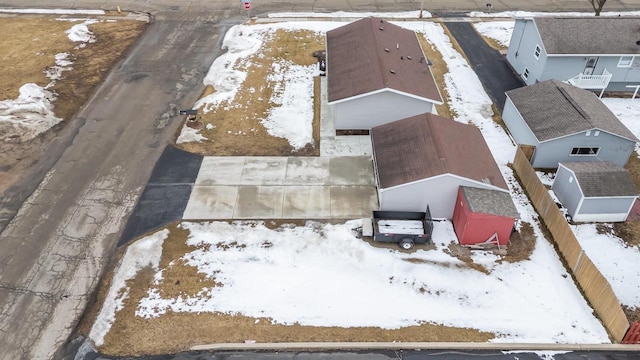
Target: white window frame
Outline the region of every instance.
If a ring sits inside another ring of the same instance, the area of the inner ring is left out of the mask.
[[[542,50],[540,46],[538,45],[536,45],[534,52],[534,57],[537,59],[539,59],[541,54],[541,50]]]
[[[582,147],[578,146],[579,147],[573,147],[569,155],[572,156],[598,156],[600,149],[600,147],[594,147],[586,146]],[[596,149],[595,153],[591,153],[581,154],[579,149]]]
[[[522,76],[525,80],[528,80],[529,73],[530,73],[528,68],[525,67],[523,71]]]
[[[585,134],[585,136],[590,136],[591,134],[591,130],[587,130]]]
[[[631,67],[634,61],[635,57],[636,56],[621,56],[617,65],[618,68],[627,68]]]

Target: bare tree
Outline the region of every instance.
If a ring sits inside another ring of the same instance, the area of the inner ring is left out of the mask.
[[[607,0],[589,0],[595,12],[595,16],[600,16],[600,14]]]

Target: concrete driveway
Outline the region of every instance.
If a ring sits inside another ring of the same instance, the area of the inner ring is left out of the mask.
[[[277,218],[292,219],[351,218],[369,217],[372,210],[377,209],[378,203],[371,157],[365,156],[353,156],[349,157],[204,157],[202,164],[183,217],[190,220],[215,219],[272,219]]]

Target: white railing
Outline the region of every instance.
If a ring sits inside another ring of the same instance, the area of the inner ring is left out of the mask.
[[[605,89],[608,85],[611,79],[612,75],[605,68],[602,75],[590,75],[580,74],[566,81],[570,84],[580,88],[587,89]]]

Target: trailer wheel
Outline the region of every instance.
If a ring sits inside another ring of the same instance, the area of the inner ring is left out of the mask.
[[[403,239],[402,239],[399,244],[401,248],[405,250],[409,250],[413,249],[414,245],[414,243],[413,239],[407,238]]]

